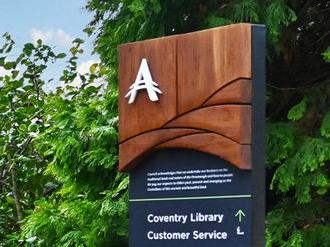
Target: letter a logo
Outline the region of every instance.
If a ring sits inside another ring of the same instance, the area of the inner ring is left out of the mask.
[[[147,90],[148,95],[150,100],[153,101],[158,101],[158,97],[157,93],[162,95],[162,93],[158,87],[157,83],[153,81],[147,62],[148,61],[144,58],[143,57],[135,82],[129,87],[129,91],[125,96],[125,98],[129,97],[129,99],[128,103],[130,104],[134,103],[138,91],[143,89]]]

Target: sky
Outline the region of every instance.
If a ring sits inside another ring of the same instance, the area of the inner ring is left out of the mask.
[[[83,47],[85,52],[78,61],[78,70],[80,73],[87,72],[90,65],[98,61],[97,55],[91,55],[93,42],[93,37],[89,37],[82,31],[92,19],[92,14],[83,8],[88,0],[0,0],[0,34],[7,32],[11,34],[16,44],[12,54],[17,55],[25,43],[30,42],[36,42],[36,40],[41,39],[47,44],[54,48],[56,52],[63,52],[67,53],[71,45],[71,41],[76,38],[81,38],[85,40]],[[47,70],[45,76],[49,78],[58,78],[65,65],[65,59],[62,61],[50,66]],[[57,79],[52,84],[46,85],[46,90],[50,90],[60,85]],[[1,45],[3,40],[0,40]]]

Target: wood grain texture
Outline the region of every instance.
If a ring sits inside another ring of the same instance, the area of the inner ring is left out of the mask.
[[[207,131],[215,132],[228,138],[231,139],[240,144],[251,144],[251,120],[247,121],[251,116],[251,105],[219,105],[215,106],[211,106],[198,109],[180,116],[164,126],[173,128],[180,127],[203,129]]]
[[[252,110],[251,101],[252,76],[251,69],[251,24],[236,24],[227,26],[186,34],[121,45],[119,49],[119,143],[119,169],[129,171],[143,155],[158,148],[173,147],[179,147],[190,148],[214,154],[229,161],[236,166],[248,170],[250,166],[251,134],[251,114]],[[145,90],[139,91],[134,104],[128,104],[128,99],[124,97],[128,91],[129,87],[135,80],[142,58],[146,58],[154,81],[158,83],[163,94],[159,95],[159,101],[151,103]]]
[[[231,25],[219,28],[211,29],[199,32],[177,36],[177,54],[178,102],[178,114],[182,113],[198,107],[212,94],[227,83],[238,78],[251,78],[251,25],[247,24],[241,24],[237,25]]]
[[[204,106],[211,105],[223,104],[234,103],[240,103],[251,104],[252,94],[252,84],[251,80],[247,79],[238,79],[227,85],[219,90],[213,95],[203,104]]]
[[[119,161],[119,170],[125,171],[131,169],[134,161],[136,159],[140,156],[149,151],[154,147],[163,142],[174,138],[194,133],[202,132],[201,131],[192,129],[188,129],[182,128],[184,129],[163,129],[147,132],[137,136],[119,145],[119,150],[120,154]]]
[[[166,122],[176,116],[176,37],[164,38],[141,42],[126,44],[119,47],[119,78],[120,82],[119,91],[119,140],[121,142],[130,137],[139,133],[159,128]],[[130,85],[135,81],[142,58],[146,58],[154,81],[158,82],[160,90],[164,93],[159,96],[160,100],[157,102],[151,102],[148,97],[146,90],[140,90],[133,104],[128,104],[128,99],[124,97],[128,91]]]
[[[228,139],[214,133],[199,133],[176,138],[166,142],[157,146],[156,149],[163,148],[170,148],[174,147],[179,148],[185,148],[192,149],[212,154],[220,157],[228,161],[234,165],[241,169],[251,169],[251,145],[241,145]]]

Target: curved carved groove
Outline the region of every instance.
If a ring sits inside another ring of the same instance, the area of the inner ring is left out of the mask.
[[[192,149],[212,154],[222,158],[228,161],[234,165],[241,169],[251,169],[251,145],[241,145],[234,142],[228,139],[214,133],[195,133],[197,134],[188,135],[176,138],[165,142],[155,147],[156,149],[165,148],[185,148]]]
[[[210,106],[198,109],[194,111],[188,113],[173,120],[165,125],[164,127],[178,128],[179,127],[202,129],[205,129],[220,134],[241,144],[251,144],[251,105],[221,105],[219,106]]]
[[[251,107],[251,105],[245,104],[238,104],[232,103],[230,104],[226,104],[210,105],[203,107],[194,109],[185,113],[179,115],[173,118],[168,121],[163,125],[160,128],[144,131],[129,137],[123,140],[119,140],[119,142],[120,144],[130,140],[138,136],[149,132],[156,131],[160,129],[174,129],[171,127],[169,127],[171,122],[173,122],[177,120],[178,119],[182,118],[182,117],[191,113],[198,110],[207,108],[208,107],[214,107],[218,106],[225,107],[229,105],[234,106],[241,106],[246,107],[244,106]],[[191,128],[200,130],[209,132],[207,131],[213,132],[213,131],[205,128],[186,126],[176,126],[173,128]],[[250,117],[251,119],[250,115],[246,114],[243,115],[243,116],[245,120],[249,121]],[[218,133],[217,131],[218,134],[223,135],[222,133]],[[227,136],[227,138],[232,139],[229,137]],[[240,144],[244,144],[246,143],[242,143]],[[246,125],[246,123],[243,124]],[[234,140],[235,141],[237,140],[231,139]]]
[[[202,103],[202,107],[208,106],[228,104],[242,104],[251,103],[251,80],[246,78],[239,77],[239,78],[233,80],[226,83],[213,93]],[[140,131],[133,135],[127,136],[122,134],[123,131],[120,131],[120,135],[119,142],[122,143],[137,136],[141,134],[147,133],[161,128],[161,125],[157,128],[147,129],[144,131]],[[170,123],[179,118],[187,114],[199,109],[201,108],[195,108],[188,111],[177,115],[173,117],[164,123],[162,127],[166,126]],[[145,125],[147,126],[150,124],[148,123]],[[129,127],[125,130],[130,129]]]
[[[211,31],[189,34],[177,37],[177,69],[178,101],[178,113],[182,113],[188,111],[189,109],[198,107],[215,91],[228,82],[240,77],[247,78],[252,78],[251,61],[251,43],[247,37],[251,37],[251,27],[247,29],[244,25],[239,28],[233,29],[211,29]],[[238,42],[239,38],[242,42]]]
[[[252,91],[251,93],[252,88],[252,84],[251,79],[244,79],[240,78],[238,79],[233,81],[227,84],[220,88],[204,101],[202,105],[204,106],[221,104],[228,103],[251,103]]]
[[[131,163],[144,153],[152,149],[153,147],[171,139],[191,134],[202,132],[201,130],[192,129],[186,128],[180,128],[176,129],[161,129],[148,132],[142,134],[135,137],[124,142],[119,145],[119,152],[124,155],[119,155],[119,171],[125,171],[131,167]]]

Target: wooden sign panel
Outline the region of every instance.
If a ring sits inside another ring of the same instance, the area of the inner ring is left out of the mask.
[[[131,190],[131,232],[131,246],[183,246],[181,241],[176,243],[163,240],[152,245],[147,236],[148,232],[139,234],[134,226],[139,221],[146,221],[149,214],[145,210],[151,207],[151,200],[161,209],[166,203],[156,204],[170,197],[190,198],[198,195],[198,189],[191,194],[186,191],[167,194],[162,192],[158,194],[148,193],[148,175],[151,171],[163,173],[174,168],[167,162],[148,162],[152,155],[170,150],[180,150],[188,155],[192,150],[219,159],[219,167],[226,163],[221,169],[227,169],[227,162],[234,169],[232,173],[239,177],[244,173],[247,178],[240,184],[251,191],[245,195],[250,195],[249,201],[237,201],[227,206],[227,211],[223,215],[233,214],[241,202],[249,213],[248,223],[252,226],[245,230],[246,238],[236,239],[233,234],[224,246],[263,246],[264,214],[264,116],[265,33],[264,27],[250,24],[236,24],[193,33],[167,37],[121,45],[119,49],[119,78],[120,82],[119,107],[119,170],[131,172],[131,184],[137,190]],[[239,182],[228,185],[229,193],[214,193],[225,188],[221,186],[209,187],[199,197],[210,197],[213,192],[216,197],[226,197],[240,194]],[[204,243],[208,246],[218,246],[208,242],[193,241],[190,237],[189,246],[200,246]],[[189,212],[189,203],[185,205],[178,201],[173,205]],[[196,164],[192,170],[199,171],[203,165],[208,171],[207,164]],[[210,202],[206,203],[214,208],[219,207],[219,202]],[[226,226],[226,234],[237,226]],[[168,224],[169,229],[176,228],[175,224]],[[227,225],[234,221],[231,217],[231,221],[226,219]],[[151,228],[146,223],[142,228]],[[155,197],[162,200],[154,202]],[[180,167],[180,160],[175,163]],[[167,225],[160,224],[161,229]],[[183,170],[178,167],[177,171],[187,171]],[[190,183],[197,182],[190,179]],[[193,230],[188,227],[187,231]]]

